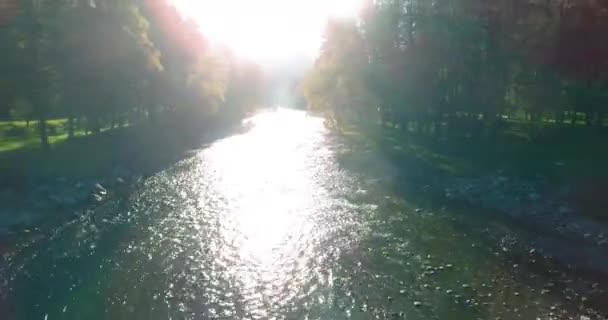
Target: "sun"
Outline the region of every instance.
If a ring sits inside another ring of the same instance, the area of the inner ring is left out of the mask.
[[[328,18],[332,17],[349,18],[355,17],[361,8],[361,0],[174,0],[174,4],[183,15],[195,21],[210,40],[227,45],[238,55],[253,59],[263,63],[284,60],[296,57],[307,56],[311,57],[315,55],[320,45],[322,31]]]

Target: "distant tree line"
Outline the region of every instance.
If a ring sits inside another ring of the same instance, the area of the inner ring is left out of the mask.
[[[330,124],[339,127],[354,124],[364,126],[383,124],[411,132],[446,136],[491,137],[511,121],[527,122],[530,128],[585,126],[601,128],[606,125],[608,103],[608,0],[377,0],[368,2],[357,20],[333,20],[327,26],[322,50],[313,70],[309,73],[302,86],[310,108],[327,116]]]
[[[143,122],[152,123],[162,129],[176,129],[222,119],[239,119],[263,100],[264,79],[260,69],[253,63],[236,59],[228,50],[210,46],[195,23],[184,20],[170,3],[164,0],[3,0],[0,29],[0,119],[36,120],[42,146],[48,146],[48,119],[66,118],[67,133],[71,139],[78,125],[88,132],[99,133],[102,129]]]

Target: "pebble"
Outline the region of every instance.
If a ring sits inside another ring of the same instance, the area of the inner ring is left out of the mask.
[[[423,305],[422,304],[420,301],[414,301],[414,303],[413,303],[415,307],[419,307]]]

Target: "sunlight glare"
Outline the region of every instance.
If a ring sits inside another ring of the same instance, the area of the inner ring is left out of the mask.
[[[320,45],[322,32],[327,19],[331,17],[350,18],[355,17],[361,6],[361,0],[256,0],[174,0],[175,5],[184,16],[192,19],[198,23],[201,29],[210,40],[227,45],[238,55],[244,56],[264,63],[304,56],[313,57],[316,53]]]

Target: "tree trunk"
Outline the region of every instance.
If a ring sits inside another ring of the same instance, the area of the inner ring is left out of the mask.
[[[560,110],[555,113],[555,118],[556,126],[558,126],[560,127],[564,125],[564,112]]]
[[[575,111],[573,112],[571,112],[571,126],[575,126],[577,121],[577,112]]]
[[[40,117],[38,125],[39,127],[39,133],[41,144],[44,149],[48,149],[49,145],[47,128],[46,117],[42,116],[44,117]]]
[[[68,117],[67,127],[68,131],[68,139],[70,139],[70,140],[74,138],[74,119],[73,115],[70,114]]]

